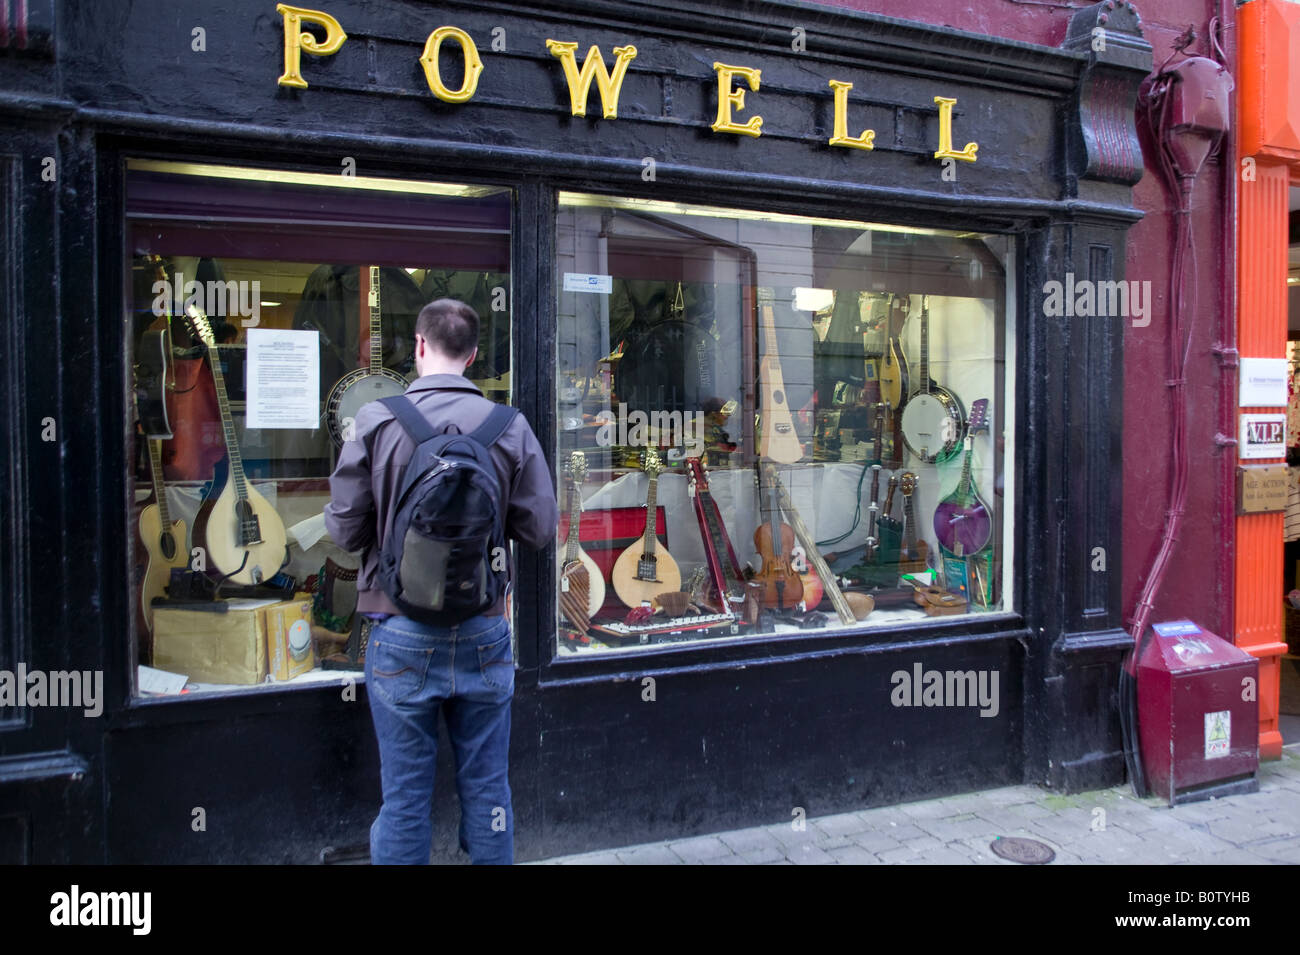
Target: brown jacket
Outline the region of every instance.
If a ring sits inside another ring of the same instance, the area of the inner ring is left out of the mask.
[[[330,481],[332,499],[325,509],[325,524],[336,544],[361,558],[358,580],[358,612],[399,614],[377,581],[378,557],[382,542],[391,530],[394,515],[392,506],[401,486],[407,464],[414,449],[414,443],[384,405],[374,402],[362,406],[354,423],[355,437],[344,445]],[[552,476],[538,441],[523,416],[518,414],[491,451],[506,504],[505,525],[506,537],[537,549],[554,542],[558,524],[558,510]],[[469,380],[460,375],[442,374],[420,377],[405,392],[438,432],[453,423],[462,433],[469,433],[485,420],[493,405]],[[503,600],[486,613],[499,616],[504,610]]]

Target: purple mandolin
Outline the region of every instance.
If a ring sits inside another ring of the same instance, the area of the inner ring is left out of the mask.
[[[971,465],[974,434],[988,430],[987,413],[988,399],[981,399],[973,403],[970,414],[967,441],[961,478],[953,492],[941,501],[934,514],[933,524],[937,539],[943,551],[956,556],[971,556],[984,549],[991,539],[992,518],[971,477]]]

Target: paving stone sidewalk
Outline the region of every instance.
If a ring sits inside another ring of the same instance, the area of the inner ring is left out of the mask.
[[[921,802],[808,819],[802,832],[786,823],[545,860],[542,864],[1019,864],[996,857],[988,846],[997,837],[1021,836],[1044,842],[1056,852],[1055,864],[1300,864],[1300,748],[1287,747],[1281,760],[1266,761],[1260,768],[1260,792],[1177,806],[1173,810],[1157,798],[1137,799],[1128,785],[1070,796],[1053,795],[1035,786],[1016,786]]]

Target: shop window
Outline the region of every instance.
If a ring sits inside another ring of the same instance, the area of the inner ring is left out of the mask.
[[[357,558],[331,543],[322,521],[331,471],[361,403],[401,391],[414,379],[413,334],[418,311],[430,300],[450,296],[472,305],[481,318],[478,358],[466,373],[491,399],[511,400],[510,284],[511,194],[503,188],[138,160],[127,163],[127,323],[134,391],[130,562],[140,694],[194,692],[360,677],[368,622],[355,612]]]
[[[938,617],[961,619],[1011,609],[1013,459],[1012,306],[1007,287],[1013,244],[1001,237],[566,193],[560,196],[557,237],[558,486],[563,514],[558,547],[558,655],[592,654],[663,642],[736,640],[760,634],[903,627]]]

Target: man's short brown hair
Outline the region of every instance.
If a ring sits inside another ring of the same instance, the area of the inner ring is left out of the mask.
[[[479,343],[479,317],[473,308],[459,300],[444,298],[428,303],[419,313],[415,331],[426,340],[431,347],[449,358],[458,359],[467,359]]]

